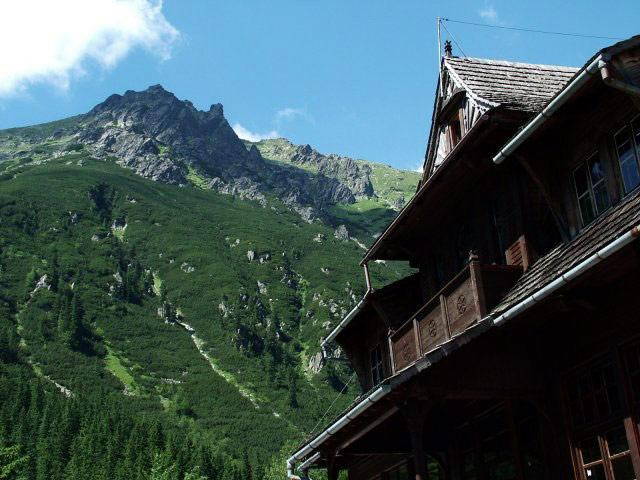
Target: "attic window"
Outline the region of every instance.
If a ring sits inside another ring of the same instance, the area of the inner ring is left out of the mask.
[[[384,377],[384,370],[383,366],[384,364],[381,345],[377,344],[374,349],[370,351],[370,363],[372,384],[374,386],[381,382]]]
[[[462,131],[460,119],[456,117],[448,124],[449,135],[450,149],[453,149],[460,141],[462,137]]]
[[[625,194],[635,189],[640,183],[640,171],[639,167],[640,161],[640,117],[638,117],[631,124],[626,126],[615,135],[615,139],[616,147]]]
[[[574,171],[573,177],[583,227],[590,223],[610,206],[610,201],[605,179],[604,170],[596,152],[583,163]]]

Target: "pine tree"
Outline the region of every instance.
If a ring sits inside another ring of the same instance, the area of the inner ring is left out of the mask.
[[[84,326],[83,321],[84,311],[78,293],[74,292],[72,299],[71,315],[70,319],[69,332],[70,347],[77,350],[81,348],[83,341]]]
[[[294,369],[292,368],[289,374],[289,406],[293,408],[298,408],[299,404],[297,398],[297,375]]]
[[[149,480],[178,480],[178,474],[176,465],[171,462],[171,458],[165,451],[161,453],[155,453],[153,460]]]
[[[22,474],[29,460],[29,457],[20,453],[20,447],[17,445],[9,447],[4,447],[0,448],[0,479],[5,479],[9,480],[16,479],[26,479],[26,477]]]
[[[247,449],[243,449],[243,476],[245,480],[253,480],[253,471],[249,457]]]
[[[23,301],[26,302],[30,299],[33,290],[35,286],[37,277],[37,273],[35,267],[33,266],[26,276],[24,286]]]
[[[58,255],[58,251],[54,250],[52,257],[51,264],[51,276],[50,283],[52,292],[57,292],[59,285],[61,276],[60,275],[60,269]]]

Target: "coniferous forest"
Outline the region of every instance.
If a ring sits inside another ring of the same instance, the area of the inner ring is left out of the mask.
[[[68,135],[77,118],[40,126],[0,132],[0,243],[0,479],[283,479],[286,456],[313,431],[320,418],[338,414],[360,392],[345,362],[319,362],[319,341],[352,307],[364,292],[363,276],[356,263],[364,251],[360,241],[337,233],[338,221],[360,235],[372,235],[391,211],[334,208],[337,221],[308,222],[273,196],[265,208],[256,202],[204,188],[197,181],[183,186],[168,185],[143,178],[109,158],[99,159]],[[403,266],[375,265],[372,278],[378,285],[407,274]]]

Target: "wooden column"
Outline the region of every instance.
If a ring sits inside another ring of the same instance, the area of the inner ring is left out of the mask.
[[[327,463],[327,476],[328,480],[337,480],[338,478],[339,471],[337,467],[336,458],[335,452],[333,452],[328,456]]]
[[[410,400],[407,404],[405,410],[405,418],[406,420],[411,442],[415,475],[415,480],[428,480],[428,472],[426,462],[426,458],[423,441],[425,421],[429,408],[429,403],[417,400]]]

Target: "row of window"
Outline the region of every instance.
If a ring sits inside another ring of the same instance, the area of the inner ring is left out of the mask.
[[[632,456],[638,452],[632,452],[630,440],[636,437],[636,428],[631,422],[625,421],[629,414],[629,407],[637,413],[640,406],[640,344],[623,349],[620,364],[613,358],[608,358],[589,365],[566,379],[567,395],[567,402],[574,439],[576,462],[579,469],[579,479],[584,480],[633,480],[637,478],[633,467]],[[625,383],[628,389],[628,395],[631,405],[625,405]]]
[[[574,185],[583,227],[588,224],[610,207],[611,203],[602,163],[597,153],[595,153],[576,169],[573,174]],[[614,137],[617,157],[625,195],[636,188],[640,183],[640,117],[638,117],[618,132]]]

